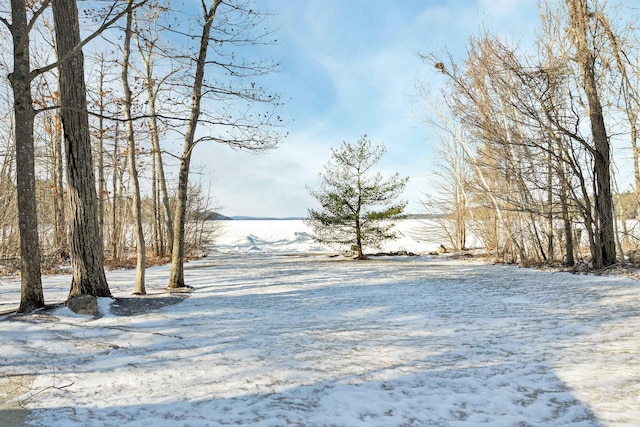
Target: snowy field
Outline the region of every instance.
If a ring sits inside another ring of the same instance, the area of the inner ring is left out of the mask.
[[[46,314],[0,318],[0,375],[15,396],[13,403],[28,409],[27,425],[38,426],[520,426],[640,426],[640,283],[630,279],[547,272],[435,256],[379,257],[363,263],[326,255],[327,250],[312,243],[302,222],[231,221],[223,223],[225,229],[210,257],[185,265],[186,282],[197,289],[188,298],[159,294],[168,281],[168,267],[153,267],[147,271],[147,288],[168,304],[147,313],[125,316],[110,299],[101,299],[102,318],[78,316],[63,308]],[[443,242],[419,242],[416,223],[402,224],[403,236],[391,249],[429,252]],[[117,297],[129,297],[133,286],[134,271],[108,272],[111,289]],[[69,276],[45,277],[45,295],[48,301],[66,298]],[[1,279],[0,302],[5,308],[18,302],[19,280]],[[0,426],[5,426],[11,412],[0,409]]]

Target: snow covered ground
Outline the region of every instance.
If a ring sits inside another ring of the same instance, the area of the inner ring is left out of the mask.
[[[271,222],[231,221],[211,257],[186,264],[186,281],[197,288],[188,298],[143,314],[124,316],[110,299],[100,300],[104,315],[98,319],[74,315],[65,308],[48,313],[0,319],[0,372],[18,393],[17,402],[29,409],[28,424],[35,426],[473,426],[640,426],[640,287],[638,281],[617,277],[584,276],[488,265],[475,261],[433,256],[376,258],[363,263],[328,255],[308,239],[302,223],[294,221]],[[111,289],[117,297],[129,297],[134,276],[132,271],[108,272]],[[45,277],[45,294],[48,300],[66,297],[69,276]],[[147,271],[148,288],[157,295],[168,280],[168,267],[154,267]],[[19,281],[1,279],[0,303],[6,306],[17,301]],[[405,229],[403,249],[426,253],[441,242],[419,242]]]
[[[300,220],[257,220],[253,221],[220,221],[215,223],[220,229],[220,236],[213,247],[217,250],[224,252],[248,252],[313,254],[318,253],[335,252],[335,249],[313,242],[310,229]],[[440,244],[449,245],[444,239],[434,239],[425,238],[424,231],[426,222],[421,220],[407,220],[399,222],[396,226],[397,239],[384,244],[383,250],[393,252],[401,250],[418,253],[425,253],[436,251]],[[366,252],[376,252],[376,248],[366,248]]]

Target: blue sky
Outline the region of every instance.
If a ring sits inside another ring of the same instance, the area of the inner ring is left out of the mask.
[[[223,207],[221,213],[228,215],[275,216],[305,216],[308,208],[314,206],[314,200],[309,196],[307,186],[316,187],[320,181],[318,175],[330,157],[330,149],[345,141],[353,142],[366,133],[374,143],[386,144],[387,152],[378,169],[387,175],[396,172],[411,179],[402,198],[409,201],[408,213],[419,213],[422,195],[432,190],[437,139],[424,123],[417,85],[424,84],[436,91],[443,77],[420,62],[416,52],[441,52],[446,48],[458,58],[463,58],[469,36],[479,33],[483,28],[522,43],[531,43],[539,21],[536,0],[402,0],[395,1],[367,0],[269,0],[266,4],[276,14],[270,21],[280,26],[278,46],[269,47],[267,54],[281,63],[280,71],[268,79],[269,87],[280,92],[287,101],[281,112],[287,123],[288,135],[276,150],[260,155],[234,151],[225,146],[203,145],[195,149],[194,168],[205,164],[205,179],[210,180],[215,197]]]

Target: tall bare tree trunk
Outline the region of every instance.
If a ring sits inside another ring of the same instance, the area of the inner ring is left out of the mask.
[[[615,61],[621,76],[621,86],[620,91],[624,101],[623,107],[629,123],[634,173],[634,187],[636,199],[640,201],[640,149],[638,145],[639,133],[638,117],[640,112],[640,101],[638,91],[638,80],[637,73],[629,73],[626,69],[633,66],[617,37],[603,13],[598,13],[597,17],[599,22],[602,24],[611,44]],[[623,228],[626,228],[625,218],[622,218],[623,222]],[[625,229],[625,239],[628,237]]]
[[[554,222],[555,224],[554,211],[554,195],[553,182],[554,168],[553,161],[554,159],[552,154],[553,150],[552,142],[549,141],[547,160],[547,215],[547,245],[547,251],[550,262],[553,262],[555,258],[555,247],[554,236],[555,229]]]
[[[9,78],[12,86],[14,98],[14,104],[17,194],[18,212],[18,220],[20,236],[21,276],[21,299],[18,312],[31,312],[45,306],[42,285],[40,267],[40,252],[38,232],[35,176],[34,143],[34,118],[35,114],[31,92],[31,79],[29,41],[29,27],[27,23],[27,6],[24,0],[11,0],[12,20],[10,28],[13,40],[14,58],[14,69]]]
[[[589,45],[589,20],[592,19],[592,14],[589,10],[587,0],[566,0],[569,12],[569,20],[571,39],[576,49],[576,58],[581,72],[582,84],[588,103],[591,131],[594,148],[592,152],[594,160],[595,200],[595,208],[598,218],[596,219],[598,227],[597,244],[601,249],[601,257],[595,257],[592,261],[594,268],[601,268],[614,264],[616,260],[615,236],[613,220],[613,203],[610,170],[611,165],[610,152],[610,146],[605,124],[596,78],[596,59],[594,51]]]
[[[121,175],[120,171],[119,150],[119,126],[117,122],[115,126],[114,137],[113,160],[112,185],[112,199],[111,222],[112,224],[110,241],[111,245],[111,253],[112,261],[118,260],[119,255],[119,244],[120,228],[118,218],[118,213],[120,209],[119,196],[119,179]]]
[[[639,133],[634,124],[631,130],[631,136],[630,136],[632,148],[632,154],[634,173],[634,188],[636,199],[640,201],[640,148],[638,144]],[[640,211],[639,209],[635,217],[640,217]]]
[[[152,201],[152,213],[153,217],[152,226],[152,249],[156,257],[161,257],[164,250],[163,240],[161,236],[162,232],[161,219],[162,215],[158,208],[159,202],[158,180],[157,173],[156,158],[152,150],[151,163],[151,175],[152,187],[151,191],[152,195],[151,199]]]
[[[174,235],[172,213],[169,200],[161,150],[159,138],[159,128],[157,123],[156,100],[156,94],[150,84],[153,79],[150,70],[147,65],[147,89],[150,118],[150,127],[152,150],[152,154],[155,161],[156,169],[156,175],[159,195],[159,200],[162,206],[163,216],[167,232],[167,240],[168,246],[165,253],[165,245],[161,244],[162,250],[162,256],[172,252]]]
[[[150,96],[149,100],[150,112],[150,127],[152,148],[153,154],[156,164],[157,180],[159,195],[159,200],[162,206],[163,217],[165,222],[165,226],[167,233],[167,242],[168,246],[163,245],[162,256],[172,252],[174,236],[173,228],[173,218],[168,193],[166,181],[166,177],[163,164],[162,153],[159,140],[159,129],[157,123],[155,104],[155,93],[154,96]]]
[[[69,297],[85,294],[101,297],[111,296],[104,271],[104,262],[103,243],[100,237],[98,221],[97,198],[92,156],[84,74],[84,59],[82,50],[77,48],[80,44],[80,35],[77,6],[74,0],[56,0],[52,2],[58,57],[64,59],[59,68],[61,112],[64,133],[68,183],[70,250],[72,270],[72,280]]]
[[[136,275],[134,289],[134,294],[146,294],[145,285],[146,252],[142,220],[142,213],[140,189],[136,164],[136,147],[131,110],[132,96],[128,80],[129,76],[129,65],[131,40],[132,16],[134,11],[130,9],[127,14],[126,21],[125,36],[123,49],[122,72],[122,80],[124,95],[123,111],[126,124],[126,130],[129,170],[131,181],[133,197],[132,210],[136,233],[137,260],[136,263]],[[129,9],[133,5],[133,0],[128,1]]]
[[[106,131],[104,125],[105,102],[104,97],[105,93],[104,86],[105,69],[104,68],[105,61],[104,54],[100,54],[99,65],[100,69],[99,73],[98,98],[98,129],[97,154],[98,190],[98,221],[101,239],[104,241],[105,207],[104,208],[105,192],[104,159],[104,136]]]
[[[147,37],[137,37],[138,51],[144,66],[143,78],[147,94],[147,105],[149,109],[149,127],[152,151],[152,159],[154,168],[153,179],[154,190],[153,195],[155,220],[154,225],[158,235],[154,240],[157,247],[156,253],[163,257],[171,253],[174,238],[173,229],[173,218],[168,194],[160,141],[160,129],[157,118],[157,106],[158,95],[165,80],[179,69],[174,69],[161,79],[154,77],[154,64],[157,53],[156,45],[158,38],[151,25],[149,25]],[[157,14],[152,14],[152,19],[157,19]],[[134,26],[137,30],[137,19]],[[162,205],[162,211],[157,208]]]
[[[171,270],[170,276],[169,287],[173,289],[185,287],[184,278],[184,268],[185,244],[184,239],[186,214],[188,191],[188,179],[190,164],[191,150],[183,154],[180,163],[177,199],[174,217],[173,231],[174,235]]]
[[[195,134],[200,114],[202,94],[202,89],[211,29],[216,15],[216,10],[223,0],[213,0],[208,10],[203,2],[204,21],[200,41],[199,52],[196,64],[196,70],[193,85],[191,111],[186,130],[183,147],[183,152],[180,163],[177,200],[175,209],[173,229],[174,237],[172,255],[171,271],[169,283],[169,289],[185,287],[184,278],[185,232],[185,225],[187,205],[189,169],[192,151],[195,146]]]
[[[65,214],[64,185],[63,181],[64,177],[64,170],[62,146],[63,137],[61,120],[58,112],[54,115],[53,136],[53,167],[54,203],[54,213],[55,217],[54,232],[54,240],[56,247],[59,252],[60,256],[66,258],[68,255],[68,248],[66,227]]]
[[[574,249],[575,251],[573,224],[569,212],[569,198],[570,198],[567,179],[570,176],[566,166],[566,161],[564,158],[564,152],[562,148],[562,142],[557,139],[558,163],[560,186],[560,190],[559,199],[561,206],[562,217],[565,237],[565,265],[572,266],[575,264],[575,260]]]

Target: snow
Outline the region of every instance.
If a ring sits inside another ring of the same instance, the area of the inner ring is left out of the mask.
[[[222,237],[215,245],[216,249],[223,252],[233,252],[240,253],[261,251],[271,253],[314,253],[335,252],[335,249],[312,241],[312,230],[301,220],[248,220],[246,221],[221,221],[216,223],[220,230]],[[392,253],[401,250],[412,252],[429,252],[436,251],[442,242],[423,241],[421,237],[424,226],[423,222],[419,220],[406,220],[398,223],[396,227],[397,240],[386,242],[383,249]],[[366,248],[371,252],[376,252],[375,248]]]
[[[64,308],[28,316],[10,316],[0,320],[0,368],[19,392],[15,399],[29,410],[28,425],[39,426],[387,426],[637,426],[640,415],[640,289],[636,280],[620,277],[589,276],[483,264],[478,261],[423,255],[415,257],[379,257],[360,263],[330,253],[306,238],[304,224],[298,221],[228,221],[211,256],[185,265],[186,282],[197,289],[182,301],[132,316],[117,315],[116,302],[100,298],[101,317],[77,316]],[[404,237],[391,248],[427,253],[443,242],[418,242],[418,223],[406,222]],[[131,297],[134,271],[111,271],[107,276],[115,296]],[[65,299],[70,278],[66,275],[44,278],[46,300]],[[168,267],[154,267],[147,270],[147,287],[156,297],[171,298],[160,292],[168,280]],[[19,299],[19,280],[1,280],[0,303],[5,308]]]

